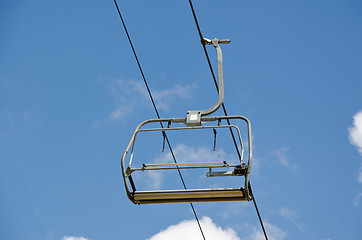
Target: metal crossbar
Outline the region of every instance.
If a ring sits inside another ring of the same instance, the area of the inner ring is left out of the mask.
[[[237,167],[241,165],[231,165],[220,163],[196,163],[194,164],[157,164],[159,167],[147,165],[145,167],[145,163],[142,168],[128,168],[128,172],[140,171],[161,170],[183,169],[202,169],[223,168]],[[218,164],[222,164],[223,165],[218,165]]]
[[[181,166],[198,165],[208,165],[206,164],[212,165],[216,165],[223,164],[224,166],[229,164],[226,163],[228,162],[223,161],[225,162],[215,162],[201,163],[203,162],[195,163],[177,163],[171,164],[173,163],[169,164],[144,164],[142,165],[146,168],[147,167],[152,167],[169,166]]]

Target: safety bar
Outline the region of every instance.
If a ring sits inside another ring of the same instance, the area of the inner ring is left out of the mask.
[[[174,164],[143,164],[142,168],[134,168],[128,167],[126,171],[126,175],[129,176],[135,171],[165,170],[190,169],[201,169],[226,168],[235,167],[233,168],[238,168],[241,166],[239,165],[230,165],[226,163],[221,162],[219,163],[196,163],[182,164],[178,163]]]
[[[213,165],[220,165],[220,164],[224,165],[228,165],[229,164],[225,161],[223,162],[217,162],[201,163],[176,163],[160,164],[143,164],[143,166],[144,168],[149,167],[155,167],[176,166],[182,166],[199,165],[208,165],[206,164]]]

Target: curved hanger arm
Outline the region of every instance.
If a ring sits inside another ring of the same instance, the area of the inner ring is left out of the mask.
[[[215,48],[217,52],[218,75],[218,99],[216,103],[210,108],[205,110],[195,111],[188,111],[187,114],[187,119],[186,124],[189,126],[200,126],[201,124],[201,117],[209,115],[215,112],[222,105],[224,97],[223,71],[222,57],[222,53],[221,48],[218,44],[226,44],[230,43],[230,40],[228,39],[223,40],[213,39],[212,40],[204,38],[202,42],[202,44],[207,45],[213,45]]]

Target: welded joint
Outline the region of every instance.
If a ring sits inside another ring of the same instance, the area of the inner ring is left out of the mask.
[[[125,172],[125,177],[127,177],[131,176],[131,174],[135,171],[133,170],[129,167],[128,166]]]

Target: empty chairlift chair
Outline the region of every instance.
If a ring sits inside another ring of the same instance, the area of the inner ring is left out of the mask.
[[[136,128],[131,138],[121,159],[121,169],[128,198],[135,204],[170,203],[193,202],[209,202],[232,201],[247,201],[251,200],[251,196],[248,185],[252,158],[252,146],[250,121],[246,118],[242,116],[206,116],[215,112],[221,106],[224,97],[222,55],[219,44],[228,44],[230,40],[204,39],[203,44],[213,45],[217,51],[218,73],[218,90],[219,96],[216,104],[207,110],[195,111],[188,111],[186,118],[176,118],[154,119],[147,120],[139,124]],[[144,163],[142,167],[134,168],[131,166],[133,158],[136,139],[137,135],[142,132],[153,132],[158,131],[162,133],[165,138],[167,131],[184,130],[207,129],[219,129],[225,128],[236,134],[236,145],[240,146],[240,151],[237,164],[229,164],[227,159],[216,162],[170,163],[150,164]],[[208,169],[207,177],[222,177],[231,176],[245,178],[240,181],[241,185],[239,188],[220,188],[198,189],[155,190],[141,191],[137,190],[131,174],[140,171],[176,170]],[[239,127],[231,124],[229,120],[238,120],[246,123],[248,134],[247,147],[248,157],[247,162],[243,162],[244,149]],[[148,128],[145,126],[159,122],[161,127],[157,128]],[[128,160],[128,166],[125,165],[126,157]],[[163,123],[169,127],[164,128]],[[209,125],[202,125],[207,122]]]

